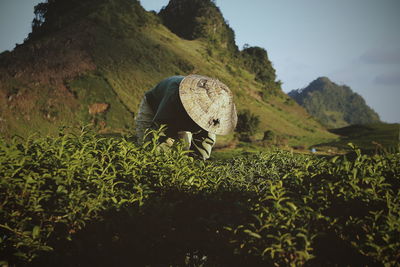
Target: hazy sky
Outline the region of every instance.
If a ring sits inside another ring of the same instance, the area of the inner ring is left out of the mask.
[[[336,83],[349,85],[353,90],[363,96],[368,104],[378,112],[382,120],[388,122],[400,122],[400,61],[400,0],[394,0],[221,0],[216,0],[217,5],[235,32],[237,45],[241,48],[246,43],[252,46],[259,46],[266,49],[286,92],[307,86],[311,81],[321,76],[326,76]],[[0,51],[13,49],[16,43],[21,43],[30,31],[30,23],[33,18],[33,7],[40,0],[0,0]],[[167,5],[168,0],[140,0],[145,9],[158,11],[161,7]]]

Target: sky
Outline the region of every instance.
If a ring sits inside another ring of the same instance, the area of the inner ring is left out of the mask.
[[[235,0],[215,0],[216,4],[235,33],[236,43],[240,49],[245,45],[265,47],[276,71],[278,79],[283,82],[282,88],[286,93],[293,89],[303,88],[318,77],[325,76],[340,85],[345,84],[349,86],[366,100],[367,104],[375,110],[385,122],[400,122],[400,0],[249,0],[245,1]],[[12,50],[16,43],[22,43],[30,31],[30,24],[33,18],[33,6],[41,0],[0,0],[0,51]],[[168,0],[141,0],[142,6],[147,10],[158,10],[168,4]]]

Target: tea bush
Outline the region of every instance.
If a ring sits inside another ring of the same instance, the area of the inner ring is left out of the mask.
[[[128,137],[99,137],[84,129],[80,134],[61,132],[58,137],[34,137],[0,142],[0,260],[4,264],[14,265],[117,266],[262,266],[268,265],[281,266],[301,265],[312,266],[334,265],[367,266],[377,265],[394,266],[399,262],[400,240],[400,153],[366,156],[354,147],[354,159],[336,157],[329,159],[293,154],[279,150],[245,156],[223,161],[199,161],[189,157],[179,144],[168,150],[161,150],[157,143],[159,132],[152,132],[150,140],[140,147]]]

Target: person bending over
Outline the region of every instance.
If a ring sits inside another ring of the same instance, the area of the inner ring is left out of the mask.
[[[237,115],[232,93],[227,86],[218,80],[209,77],[198,75],[190,75],[186,76],[175,76],[169,77],[161,81],[153,88],[146,92],[140,104],[138,112],[135,119],[136,131],[139,142],[143,142],[146,129],[157,129],[162,125],[166,125],[165,138],[160,140],[168,145],[172,145],[175,140],[179,140],[183,141],[185,145],[185,149],[194,151],[194,153],[204,160],[209,158],[213,147],[216,141],[216,135],[226,135],[233,131],[237,123]]]

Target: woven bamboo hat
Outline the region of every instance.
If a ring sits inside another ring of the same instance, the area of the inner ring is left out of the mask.
[[[179,95],[184,108],[193,121],[206,131],[220,135],[225,135],[233,131],[237,123],[237,117],[236,108],[233,101],[233,95],[227,86],[218,80],[204,76],[196,75],[187,75],[181,82],[179,88]]]

